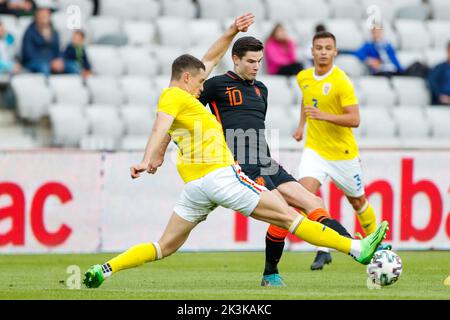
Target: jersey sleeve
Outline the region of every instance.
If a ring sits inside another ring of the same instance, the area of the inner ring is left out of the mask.
[[[182,98],[177,92],[173,91],[167,91],[169,92],[164,92],[161,96],[158,103],[157,112],[163,112],[172,116],[176,118],[182,109],[183,105],[183,100]]]
[[[199,101],[205,106],[215,99],[214,96],[215,96],[214,83],[214,78],[209,78],[211,79],[206,80],[204,84],[204,88],[202,93],[199,98]]]
[[[340,89],[339,96],[340,102],[342,107],[350,106],[351,105],[355,105],[359,103],[357,97],[356,97],[354,88],[352,82],[348,78],[344,79],[340,82]]]

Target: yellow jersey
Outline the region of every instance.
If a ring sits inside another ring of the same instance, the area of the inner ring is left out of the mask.
[[[303,94],[303,106],[313,106],[324,112],[334,114],[344,114],[344,107],[358,104],[358,100],[355,94],[353,86],[347,75],[338,66],[333,66],[333,69],[323,76],[315,76],[314,67],[301,71],[297,76],[297,82]],[[312,149],[325,159],[330,160],[349,160],[359,156],[357,144],[351,128],[338,125],[326,121],[311,119],[306,119],[307,125],[305,147]]]
[[[234,164],[234,158],[226,143],[221,126],[213,115],[207,111],[203,104],[195,97],[189,93],[177,87],[171,87],[163,90],[159,99],[157,112],[163,112],[172,116],[175,118],[169,131],[169,134],[178,148],[178,154],[177,167],[180,175],[185,183],[198,179],[215,170],[224,167]]]

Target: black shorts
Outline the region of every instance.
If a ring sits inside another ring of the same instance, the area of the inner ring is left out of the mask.
[[[265,166],[254,164],[245,165],[239,164],[239,165],[244,173],[251,179],[258,184],[264,186],[269,190],[274,190],[280,185],[287,182],[297,182],[297,180],[290,174],[280,165],[276,161],[272,160],[271,166]]]

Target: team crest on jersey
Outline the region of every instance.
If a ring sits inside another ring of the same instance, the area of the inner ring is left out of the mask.
[[[255,91],[258,96],[260,97],[261,95],[260,89],[258,87],[254,86]]]
[[[322,90],[322,91],[324,95],[328,95],[330,92],[332,87],[331,83],[324,83]]]
[[[258,185],[265,186],[266,183],[265,182],[264,178],[260,176],[256,178],[255,181]]]

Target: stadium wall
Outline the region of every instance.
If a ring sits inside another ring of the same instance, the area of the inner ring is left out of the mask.
[[[121,251],[136,243],[157,240],[162,232],[183,185],[177,174],[173,151],[155,176],[146,176],[133,181],[129,176],[129,166],[141,160],[142,153],[94,153],[75,151],[42,151],[36,152],[0,152],[0,253],[84,253]],[[367,193],[378,214],[378,219],[389,220],[391,227],[387,238],[396,249],[450,249],[450,151],[423,151],[363,150],[361,154]],[[228,209],[218,208],[194,231],[181,250],[263,250],[267,224],[245,218]],[[351,232],[360,231],[356,218],[342,193],[330,182],[322,187],[322,197],[335,218],[339,219]],[[281,151],[275,156],[286,169],[295,175],[300,158],[300,151]],[[314,250],[311,246],[290,236],[287,250]]]

